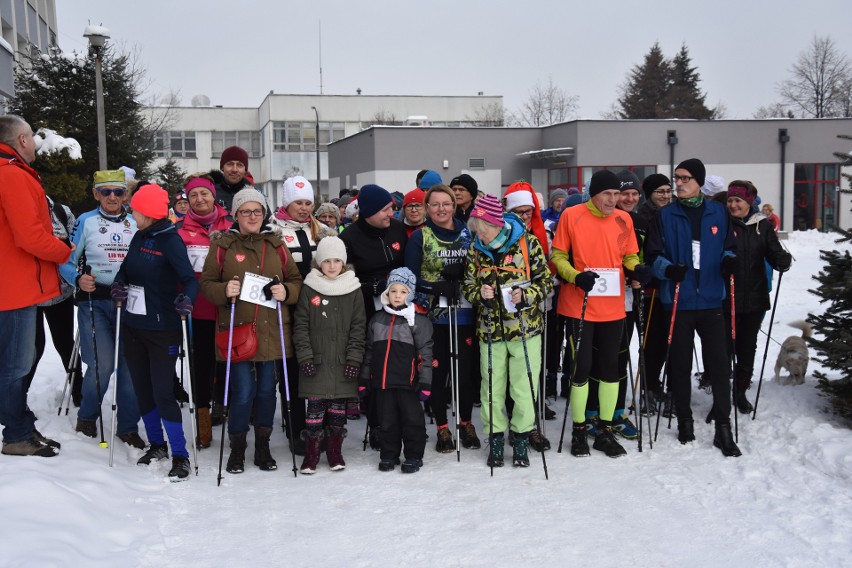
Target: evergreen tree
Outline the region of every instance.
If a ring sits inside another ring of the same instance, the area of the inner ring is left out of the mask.
[[[154,176],[160,186],[167,190],[168,193],[173,196],[182,190],[186,179],[188,175],[186,171],[181,168],[171,157],[166,162],[157,168]]]
[[[98,169],[98,153],[94,66],[94,60],[78,54],[68,54],[53,49],[47,54],[23,55],[15,70],[16,84],[16,96],[7,102],[8,112],[20,115],[36,129],[46,127],[77,140],[81,146],[83,160],[67,164],[64,174],[82,180],[83,184],[70,183],[70,177],[63,180],[45,178],[45,188],[49,194],[74,191],[66,197],[76,212],[95,206],[85,187],[91,186],[92,173]],[[116,53],[109,45],[103,52],[103,78],[108,168],[115,169],[124,164],[135,169],[140,179],[144,178],[153,158],[152,141],[158,126],[145,118],[138,87],[144,73],[129,55]],[[39,161],[34,165],[39,169]]]
[[[671,65],[665,58],[658,43],[654,43],[641,65],[636,65],[630,72],[618,101],[618,116],[623,119],[644,119],[665,118],[665,109],[663,105],[669,89],[671,73]]]
[[[670,62],[671,71],[670,82],[663,104],[665,111],[663,118],[706,119],[713,118],[713,111],[705,105],[705,94],[701,93],[699,86],[700,77],[696,67],[691,66],[692,62],[688,52],[687,46],[683,44],[681,50]]]

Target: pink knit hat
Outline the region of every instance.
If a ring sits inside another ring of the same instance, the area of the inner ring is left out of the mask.
[[[490,194],[485,194],[475,205],[470,215],[471,218],[477,218],[502,228],[504,224],[502,205],[498,198]]]

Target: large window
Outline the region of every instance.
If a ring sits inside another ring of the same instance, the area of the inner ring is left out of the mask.
[[[838,202],[837,189],[840,185],[838,164],[796,164],[794,171],[793,222],[793,230],[802,230],[813,229],[828,230],[837,224],[837,208]]]
[[[156,134],[154,140],[154,151],[156,156],[162,158],[196,158],[196,139],[194,131],[163,131]]]
[[[566,189],[572,187],[576,187],[581,190],[588,183],[595,172],[606,169],[615,172],[625,169],[632,171],[639,178],[640,182],[648,176],[656,172],[656,166],[608,166],[594,166],[574,167],[552,168],[548,170],[548,192],[559,188]]]
[[[279,152],[284,151],[313,151],[317,149],[316,130],[316,122],[273,122],[273,151]],[[344,137],[344,122],[319,122],[319,149],[325,149],[328,144]]]
[[[233,146],[237,146],[246,150],[250,158],[259,158],[262,154],[260,133],[256,131],[216,131],[212,133],[212,158],[220,158],[224,149]]]

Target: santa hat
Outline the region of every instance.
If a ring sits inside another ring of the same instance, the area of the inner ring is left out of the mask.
[[[504,198],[508,204],[509,200],[525,199],[517,196],[511,197],[515,192],[524,192],[529,194],[533,208],[533,214],[530,225],[530,230],[539,240],[545,255],[549,256],[549,249],[546,230],[541,216],[540,205],[534,189],[530,184],[524,181],[519,181],[510,185],[504,194]]]

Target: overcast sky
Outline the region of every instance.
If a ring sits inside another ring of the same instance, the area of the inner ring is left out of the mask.
[[[633,65],[640,63],[652,44],[658,41],[667,57],[674,56],[684,41],[700,74],[708,106],[724,103],[728,118],[750,118],[757,107],[777,101],[777,83],[788,76],[790,67],[815,34],[831,36],[847,57],[852,57],[851,11],[848,0],[752,0],[609,2],[467,0],[379,1],[314,0],[310,2],[194,0],[132,2],[125,0],[58,0],[58,43],[64,51],[87,49],[82,33],[89,22],[107,27],[117,45],[138,51],[150,83],[148,95],[179,91],[185,106],[196,94],[206,94],[214,105],[258,107],[267,92],[307,94],[319,93],[319,30],[321,21],[323,86],[324,94],[353,94],[360,87],[364,94],[503,95],[505,108],[514,109],[526,98],[531,87],[552,77],[554,83],[579,98],[579,118],[600,118],[618,97],[617,89]]]

